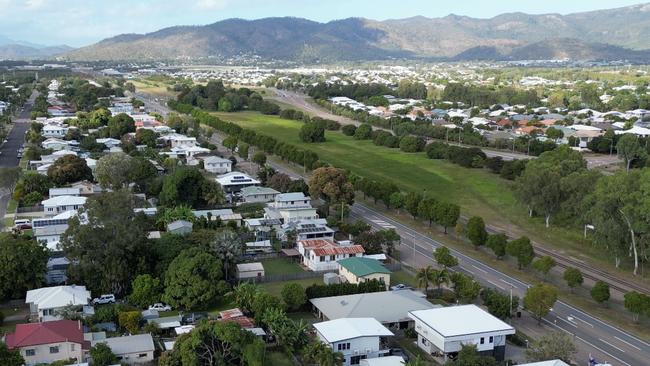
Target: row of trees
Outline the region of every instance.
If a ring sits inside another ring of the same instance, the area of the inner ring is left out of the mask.
[[[255,146],[268,153],[272,153],[277,155],[286,161],[301,165],[310,170],[320,165],[319,159],[317,154],[309,150],[300,149],[293,145],[281,142],[275,138],[258,133],[251,129],[243,128],[237,124],[223,121],[212,115],[199,109],[194,108],[190,105],[169,101],[168,105],[172,108],[182,113],[191,114],[197,123],[203,124],[225,133],[252,146]]]
[[[281,111],[277,104],[264,100],[260,94],[247,88],[226,88],[221,80],[211,80],[205,85],[196,85],[192,87],[185,85],[180,86],[180,92],[177,97],[178,102],[213,111],[232,112],[247,109],[260,111],[263,114],[276,115]]]

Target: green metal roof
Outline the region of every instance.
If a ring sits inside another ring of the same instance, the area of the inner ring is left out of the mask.
[[[344,259],[338,261],[339,264],[358,277],[361,277],[377,273],[383,273],[390,274],[391,272],[386,268],[377,260],[371,258],[357,257],[352,257]]]

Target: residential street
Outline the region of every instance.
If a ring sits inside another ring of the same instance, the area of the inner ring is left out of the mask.
[[[17,156],[18,150],[24,141],[25,132],[30,128],[30,116],[34,100],[38,94],[35,90],[26,103],[22,112],[14,120],[14,125],[7,139],[8,141],[0,146],[0,167],[14,167],[18,166],[20,160]],[[1,192],[3,193],[0,197],[0,218],[4,218],[11,193]]]

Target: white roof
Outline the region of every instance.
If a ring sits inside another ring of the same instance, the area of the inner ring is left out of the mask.
[[[185,334],[190,332],[196,327],[193,325],[185,325],[183,326],[182,326],[174,328],[175,331],[177,335]]]
[[[228,159],[216,156],[208,156],[202,158],[205,164],[209,164],[226,163],[233,163]]]
[[[285,201],[295,201],[306,200],[310,200],[310,198],[305,196],[303,192],[290,192],[288,193],[278,194],[275,199],[276,202]]]
[[[549,360],[547,361],[543,361],[539,362],[529,363],[518,365],[521,366],[570,366],[564,362],[560,360]]]
[[[64,195],[62,196],[58,196],[42,201],[42,206],[55,206],[76,205],[84,205],[87,199],[86,197],[76,196],[72,196]]]
[[[235,171],[217,176],[216,181],[222,186],[236,185],[249,184],[260,184],[260,181],[254,179],[244,173]]]
[[[85,286],[80,286],[73,285],[69,286],[62,286],[46,287],[27,291],[25,302],[37,305],[39,309],[56,308],[63,307],[67,305],[87,305],[91,297],[90,291],[87,291]]]
[[[602,129],[594,126],[584,125],[574,125],[570,126],[567,126],[571,129],[578,131],[602,131]]]
[[[615,134],[633,134],[642,136],[646,136],[650,135],[650,129],[636,126],[633,127],[627,130],[623,130],[615,131]]]
[[[360,360],[360,366],[398,366],[405,365],[404,359],[400,356],[386,356],[384,357],[373,358]]]
[[[92,342],[93,347],[94,346],[99,343],[105,343],[112,350],[114,354],[119,355],[142,352],[154,351],[153,339],[151,334],[138,334],[136,335],[108,338]]]
[[[237,264],[237,270],[238,272],[259,271],[264,271],[264,268],[261,262],[254,262],[252,263],[243,263]]]
[[[391,336],[394,334],[374,318],[342,318],[318,323],[313,325],[320,335],[330,343],[340,342],[340,341],[362,337],[381,336]]]
[[[50,188],[49,191],[49,197],[53,196],[68,195],[75,196],[80,194],[80,188]]]
[[[468,305],[454,306],[423,310],[409,311],[409,315],[412,319],[421,321],[433,329],[444,337],[452,337],[471,334],[492,332],[499,331],[506,331],[510,334],[515,332],[514,328],[475,305]]]

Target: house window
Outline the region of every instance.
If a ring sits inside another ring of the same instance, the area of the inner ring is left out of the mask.
[[[335,257],[336,256],[333,255],[329,256],[329,260],[332,261],[336,260],[335,259]]]
[[[54,346],[49,348],[50,353],[53,354],[59,353],[59,348],[58,346]]]
[[[361,355],[359,356],[355,356],[351,357],[351,359],[350,364],[355,365],[356,365],[360,364],[360,360],[365,359],[368,357],[365,355]]]
[[[142,354],[138,354],[138,358],[143,358],[147,357],[147,354],[145,353],[140,353]]]
[[[325,261],[325,257],[324,256],[320,256],[319,259],[322,263],[323,262]]]
[[[481,337],[480,340],[480,344],[484,344],[485,342],[485,341],[484,337]]]
[[[493,336],[490,336],[489,339],[489,343],[493,343]]]
[[[426,346],[427,344],[428,346],[428,342],[426,338],[422,337],[421,339],[421,343]]]
[[[75,351],[76,345],[73,343],[71,343],[71,351]]]
[[[338,350],[340,351],[345,350],[349,350],[350,348],[350,343],[342,343],[338,344]]]
[[[25,351],[25,355],[29,357],[31,356],[35,356],[36,352],[36,350],[34,349],[28,349]]]

